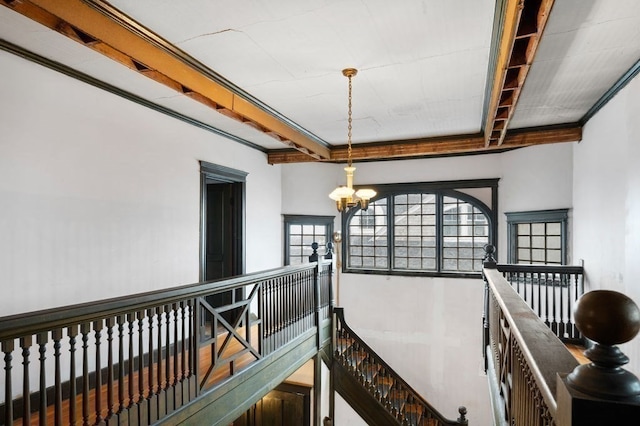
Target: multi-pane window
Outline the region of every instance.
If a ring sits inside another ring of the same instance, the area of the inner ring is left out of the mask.
[[[524,212],[506,213],[509,235],[509,259],[511,263],[540,264],[566,264],[567,258],[567,232],[568,208],[558,210],[532,211]]]
[[[442,253],[443,261],[442,267],[444,271],[481,271],[484,252],[483,248],[489,241],[489,219],[479,208],[468,202],[452,197],[444,197],[443,206],[443,220],[444,224],[443,235],[443,249]]]
[[[349,266],[359,269],[388,269],[387,214],[387,204],[386,199],[381,199],[369,204],[367,211],[359,210],[352,216],[349,227],[349,245],[347,259]]]
[[[333,223],[334,217],[330,216],[314,216],[292,215],[284,215],[285,233],[285,250],[284,261],[285,265],[295,265],[309,262],[307,261],[312,252],[311,244],[315,242],[319,245],[318,253],[322,255],[326,254],[326,244],[330,242],[333,231]]]
[[[349,272],[371,272],[397,274],[458,275],[475,274],[481,271],[485,245],[493,242],[494,222],[492,210],[484,203],[469,193],[485,193],[489,201],[497,196],[497,180],[477,182],[480,187],[464,192],[465,186],[453,187],[461,182],[441,183],[442,189],[435,184],[381,185],[376,188],[379,194],[370,204],[367,211],[357,210],[346,215],[343,227],[346,231],[345,243],[345,270]]]

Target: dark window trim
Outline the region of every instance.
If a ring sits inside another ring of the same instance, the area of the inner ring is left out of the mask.
[[[557,222],[561,222],[561,258],[562,264],[567,264],[568,252],[567,230],[568,226],[568,208],[559,209],[532,211],[510,212],[505,213],[507,221],[508,257],[510,263],[517,263],[517,232],[516,228],[518,224],[525,223],[536,223]]]
[[[376,197],[372,198],[371,202],[397,194],[405,194],[421,192],[428,192],[436,194],[437,198],[436,209],[436,227],[440,228],[442,217],[442,197],[450,195],[473,204],[486,214],[489,221],[489,233],[488,240],[490,244],[497,248],[497,235],[498,187],[499,177],[490,179],[460,180],[446,181],[380,184],[366,185],[366,187],[374,189],[377,193]],[[342,273],[382,275],[464,278],[480,278],[482,273],[452,272],[442,272],[441,240],[441,236],[436,240],[438,256],[438,272],[397,270],[392,268],[391,258],[388,259],[389,269],[384,270],[362,269],[355,269],[347,267],[347,244],[349,236],[348,222],[359,209],[354,208],[342,213],[341,220],[343,237],[341,250],[344,257],[342,264]],[[476,188],[491,188],[491,206],[487,206],[484,202],[462,191]],[[393,241],[393,232],[391,219],[393,203],[391,199],[391,203],[387,205],[387,230],[389,241]],[[389,247],[389,258],[393,249],[392,243]]]
[[[289,265],[290,249],[290,230],[288,225],[294,224],[307,225],[311,224],[314,225],[318,225],[318,224],[327,226],[327,242],[331,242],[334,228],[334,222],[335,216],[302,215],[297,215],[283,214],[284,238],[284,265]],[[319,248],[319,254],[324,255],[325,251],[321,248]]]

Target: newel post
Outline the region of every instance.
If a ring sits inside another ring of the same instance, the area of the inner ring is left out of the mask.
[[[316,327],[318,328],[317,339],[317,347],[320,348],[321,346],[321,338],[319,330],[321,323],[321,291],[320,287],[321,279],[320,274],[321,272],[320,257],[318,254],[317,250],[319,246],[317,242],[313,242],[311,246],[314,252],[309,256],[309,262],[317,262],[314,272],[314,297],[315,315]]]
[[[556,425],[561,426],[576,426],[613,424],[618,425],[636,424],[640,418],[640,380],[633,374],[621,367],[630,360],[616,345],[628,342],[634,338],[640,330],[640,309],[630,298],[618,292],[607,290],[595,290],[585,294],[578,300],[574,312],[576,326],[584,336],[594,342],[593,346],[584,352],[590,363],[578,366],[571,373],[558,375],[557,382],[557,406]]]
[[[490,334],[489,327],[489,288],[488,281],[483,272],[484,290],[484,305],[482,322],[483,326],[483,334],[482,354],[484,361],[484,368],[487,372],[488,365],[487,352],[487,348],[489,345],[489,338]],[[495,257],[494,259],[495,249],[493,245],[488,244],[484,246],[485,255],[483,261],[483,268],[492,269],[497,269],[497,264]]]

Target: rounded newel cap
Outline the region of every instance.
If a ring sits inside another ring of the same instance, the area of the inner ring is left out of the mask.
[[[640,310],[633,300],[621,293],[609,290],[594,290],[583,295],[577,302],[574,312],[574,316],[577,327],[584,336],[597,343],[611,346],[625,343],[633,339],[640,330]]]

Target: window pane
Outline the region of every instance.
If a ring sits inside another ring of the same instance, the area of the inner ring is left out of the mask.
[[[543,223],[532,223],[531,226],[532,235],[545,235],[545,224]]]
[[[545,250],[539,249],[534,249],[530,252],[532,253],[531,257],[533,262],[544,262],[545,260]]]
[[[517,241],[518,247],[526,248],[530,247],[530,238],[529,236],[523,237],[521,236],[517,238]]]
[[[531,224],[527,223],[523,224],[519,224],[517,225],[518,231],[517,229],[518,235],[531,235]]]
[[[561,251],[559,250],[550,250],[548,251],[547,252],[547,263],[555,263],[559,264],[562,262],[561,255]]]
[[[348,228],[349,232],[347,244],[350,255],[363,256],[356,262],[346,262],[350,267],[375,269],[380,268],[387,268],[388,245],[386,228],[387,214],[387,201],[384,197],[371,203],[366,211],[362,210],[357,211],[351,218]]]
[[[560,249],[561,247],[561,237],[559,236],[548,236],[546,240],[546,247],[550,249]]]
[[[545,246],[545,237],[543,236],[536,236],[532,237],[532,247],[537,248],[544,248]]]
[[[547,235],[561,235],[561,223],[557,222],[549,222],[551,223],[547,223]]]

